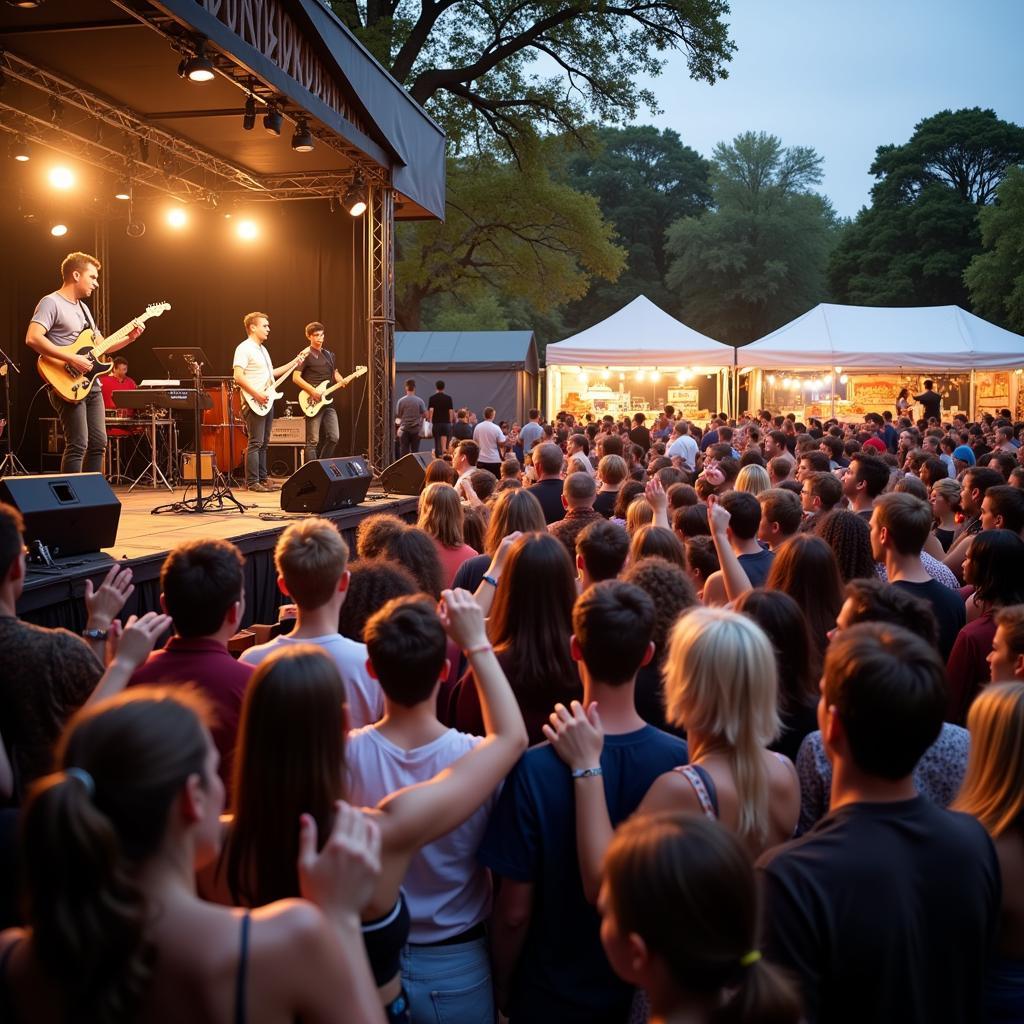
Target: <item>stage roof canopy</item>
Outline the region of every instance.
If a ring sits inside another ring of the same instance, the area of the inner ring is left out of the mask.
[[[429,332],[395,332],[395,361],[397,366],[413,369],[449,366],[457,370],[493,369],[525,370],[532,374],[538,373],[538,357],[533,331]]]
[[[547,366],[573,365],[665,367],[694,366],[721,367],[734,365],[734,349],[705,336],[673,318],[642,295],[603,321],[565,340],[548,345],[544,354]]]
[[[1024,338],[952,305],[924,307],[873,307],[821,304],[761,339],[737,349],[740,367],[786,370],[816,370],[838,366],[851,369],[992,370],[1024,367]]]
[[[44,3],[30,10],[0,4],[0,65],[6,82],[0,97],[0,128],[10,135],[104,169],[115,181],[127,176],[134,185],[192,201],[220,202],[344,196],[359,170],[364,178],[394,184],[399,219],[444,216],[444,134],[320,0],[78,0]],[[211,63],[213,79],[196,83],[178,73],[201,54]],[[305,124],[313,135],[312,151],[293,150],[292,137]],[[283,116],[278,136],[264,130],[263,117],[276,109]],[[247,131],[242,122],[251,95],[255,124]]]

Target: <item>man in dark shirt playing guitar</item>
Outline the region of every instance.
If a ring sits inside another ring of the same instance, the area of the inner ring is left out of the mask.
[[[323,323],[313,322],[306,325],[305,334],[309,344],[309,353],[301,368],[294,371],[292,377],[294,383],[307,394],[312,402],[320,404],[321,394],[316,387],[325,381],[330,381],[332,385],[345,386],[345,382],[336,366],[334,355],[324,348],[325,330]],[[339,422],[335,404],[324,404],[315,414],[306,418],[305,431],[305,462],[333,457],[340,436]]]

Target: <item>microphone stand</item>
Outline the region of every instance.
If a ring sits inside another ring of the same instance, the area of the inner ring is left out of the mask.
[[[0,347],[0,374],[3,378],[5,399],[4,407],[6,418],[6,440],[0,435],[0,451],[7,449],[0,464],[0,477],[12,476],[29,475],[27,470],[18,458],[13,449],[13,423],[11,402],[10,373],[12,369],[20,375],[21,371],[14,361]]]

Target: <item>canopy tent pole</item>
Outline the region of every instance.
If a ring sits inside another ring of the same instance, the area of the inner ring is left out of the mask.
[[[734,346],[733,351],[732,385],[733,405],[733,416],[739,420],[739,387],[738,364],[738,348]]]
[[[975,421],[976,395],[976,371],[972,368],[970,372],[969,397],[969,416],[972,423]]]
[[[837,382],[836,367],[832,366],[830,373],[831,385],[831,409],[830,418],[835,419],[836,415],[836,386]]]

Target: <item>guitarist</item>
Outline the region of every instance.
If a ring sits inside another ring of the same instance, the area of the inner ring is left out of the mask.
[[[32,316],[26,336],[26,345],[38,354],[64,359],[81,373],[88,373],[93,365],[88,358],[64,351],[88,328],[94,329],[96,341],[102,340],[85,302],[98,286],[98,276],[101,265],[97,257],[81,252],[72,252],[61,263],[62,287],[40,299]],[[66,402],[53,388],[48,388],[48,397],[61,422],[65,438],[65,446],[61,463],[61,473],[101,472],[107,441],[102,387],[93,387],[83,401]],[[108,349],[108,353],[116,351],[135,340],[144,329],[143,324],[135,328],[124,341]]]
[[[333,353],[324,348],[325,329],[323,323],[313,322],[306,326],[305,335],[309,343],[309,352],[301,368],[294,372],[292,378],[295,384],[309,395],[313,401],[319,401],[318,385],[327,380],[334,384],[345,386],[343,377],[337,369]],[[323,407],[314,415],[306,418],[305,429],[305,461],[332,458],[340,437],[339,422],[335,403]]]
[[[236,385],[260,403],[265,402],[270,385],[293,365],[302,361],[301,355],[284,365],[275,367],[265,346],[270,330],[268,315],[261,312],[249,312],[242,321],[248,336],[236,348],[233,360],[233,375]],[[273,404],[265,415],[261,415],[245,404],[242,411],[248,437],[246,453],[246,480],[248,491],[280,491],[280,486],[269,481],[267,467],[267,450],[269,446],[273,416]]]

